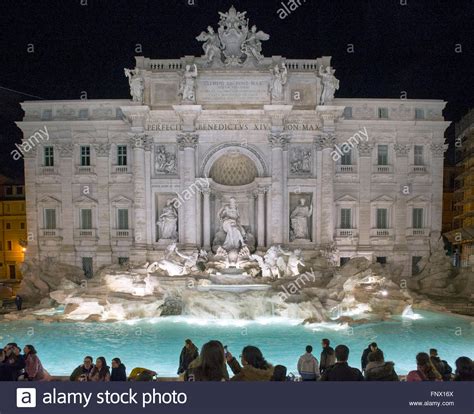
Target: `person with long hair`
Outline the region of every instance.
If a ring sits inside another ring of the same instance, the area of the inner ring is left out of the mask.
[[[125,365],[121,362],[120,358],[114,358],[113,357],[111,366],[112,366],[110,381],[127,381],[126,369]]]
[[[26,345],[23,350],[24,354],[25,364],[25,378],[29,381],[43,381],[49,379],[49,376],[43,366],[38,356],[37,355],[37,351],[33,345]]]
[[[260,349],[254,346],[247,346],[243,348],[241,356],[240,355],[242,365],[241,366],[234,356],[229,352],[226,357],[228,364],[234,373],[234,377],[231,378],[231,381],[270,381],[273,375],[274,367],[266,361]]]
[[[456,368],[454,379],[454,381],[474,381],[474,363],[469,357],[463,356],[458,358],[455,362]]]
[[[225,352],[222,343],[216,340],[211,340],[202,346],[201,353],[199,357],[197,365],[188,372],[186,376],[189,381],[224,381],[228,379],[225,358]]]
[[[436,369],[433,365],[428,354],[423,352],[417,354],[416,359],[417,365],[417,369],[409,372],[407,376],[407,382],[433,381],[442,381],[442,377],[440,373]]]
[[[99,357],[96,359],[96,363],[90,374],[89,379],[90,381],[97,382],[109,382],[110,380],[110,373],[108,365],[107,367],[106,359],[103,357]]]

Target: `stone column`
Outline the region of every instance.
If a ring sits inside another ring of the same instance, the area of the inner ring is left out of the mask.
[[[211,247],[211,220],[210,214],[211,216],[210,197],[210,188],[202,188],[203,200],[203,245],[204,249],[209,250]]]
[[[98,143],[93,145],[96,156],[97,193],[98,205],[98,221],[98,238],[99,236],[97,251],[97,267],[103,266],[111,263],[110,228],[109,176],[109,164],[110,144],[106,143]]]
[[[396,154],[395,171],[395,177],[398,188],[397,190],[398,194],[396,198],[394,215],[395,243],[394,249],[400,251],[406,251],[407,249],[406,243],[407,243],[406,233],[407,221],[407,198],[412,196],[411,192],[408,193],[404,191],[408,186],[408,156],[410,149],[410,145],[405,144],[395,143],[394,148]]]
[[[25,261],[29,260],[38,259],[40,255],[38,239],[39,239],[39,227],[40,223],[39,218],[42,211],[38,212],[36,187],[37,167],[37,154],[36,147],[32,147],[30,151],[24,153],[25,188],[26,217],[28,234],[28,245],[25,254]]]
[[[73,157],[74,153],[74,145],[70,142],[66,143],[58,144],[57,148],[60,156],[59,163],[61,182],[61,224],[62,228],[61,233],[62,238],[61,253],[61,261],[67,263],[77,265],[75,256],[73,235],[74,233],[74,217],[75,211],[73,203],[73,196],[72,181],[74,172],[75,164]]]
[[[284,233],[288,219],[289,218],[284,216],[285,209],[283,203],[286,198],[285,191],[285,178],[287,173],[284,169],[283,154],[287,147],[289,140],[288,134],[284,132],[271,132],[269,139],[272,155],[272,175],[271,198],[272,213],[271,234],[271,244],[283,244],[285,239]]]
[[[264,248],[265,246],[265,194],[266,190],[264,187],[260,187],[256,190],[257,200],[257,245],[259,249]]]
[[[331,133],[326,133],[316,138],[315,142],[317,150],[321,151],[321,173],[320,212],[320,243],[324,245],[332,243],[334,236],[334,221],[333,216],[334,194],[333,177],[334,179],[334,162],[331,155],[337,137]]]
[[[130,133],[130,140],[133,151],[133,170],[134,192],[134,249],[132,261],[139,262],[146,260],[146,239],[147,231],[146,208],[146,196],[145,173],[145,148],[148,138],[145,133]]]
[[[444,139],[440,137],[443,141],[439,143],[432,143],[430,147],[432,155],[431,160],[432,191],[431,212],[431,239],[432,243],[436,242],[441,235],[442,221],[443,188],[443,172],[444,152],[448,149],[448,144],[444,144]]]
[[[197,191],[196,180],[195,152],[198,142],[198,134],[193,132],[181,132],[177,134],[177,141],[180,152],[180,156],[183,169],[182,168],[183,177],[181,177],[181,202],[182,214],[180,217],[184,227],[182,243],[187,247],[194,248],[197,244],[197,219],[196,196]]]
[[[251,193],[247,194],[248,202],[248,207],[249,227],[251,232],[255,237],[256,235],[255,230],[255,195],[252,191]]]
[[[371,211],[371,184],[372,162],[372,153],[374,146],[374,144],[367,142],[360,142],[358,146],[359,158],[359,178],[360,182],[359,191],[359,250],[370,250]]]

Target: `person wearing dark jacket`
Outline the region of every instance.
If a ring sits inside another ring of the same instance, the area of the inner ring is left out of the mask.
[[[76,367],[70,376],[70,381],[81,381],[83,382],[88,381],[89,376],[91,372],[94,367],[93,360],[92,356],[86,356],[84,359],[83,364]]]
[[[361,363],[362,371],[365,371],[366,366],[368,363],[368,357],[369,353],[377,351],[379,349],[376,343],[374,342],[372,342],[363,352],[361,359]]]
[[[326,370],[335,364],[336,361],[334,349],[330,346],[330,340],[325,338],[326,339],[322,339],[322,347],[323,349],[321,353],[319,369],[321,374]]]
[[[346,345],[338,345],[335,349],[336,362],[333,366],[329,368],[323,373],[321,377],[321,381],[363,381],[364,379],[362,373],[356,368],[351,367],[348,365],[349,349]]]
[[[110,381],[127,381],[126,369],[125,365],[121,362],[120,358],[113,358],[112,361],[111,365],[112,367]]]
[[[21,350],[16,343],[9,343],[4,349],[2,353],[3,357],[1,358],[0,365],[0,381],[17,381],[19,377],[22,373],[25,367],[25,361],[24,357],[20,354]]]
[[[17,308],[18,311],[20,311],[22,310],[22,306],[23,300],[21,296],[20,295],[16,295],[15,300],[15,304]]]
[[[189,364],[193,361],[199,356],[199,352],[197,347],[193,343],[190,339],[185,339],[185,345],[182,350],[180,355],[179,362],[179,367],[177,373],[179,375],[185,372],[188,368]]]
[[[474,381],[474,362],[468,357],[464,356],[458,358],[455,362],[456,369],[454,379],[454,381]]]
[[[382,351],[378,350],[377,351],[369,353],[368,358],[368,363],[364,372],[364,376],[366,381],[399,381],[398,376],[394,369],[394,362],[384,362],[384,355]]]
[[[452,370],[451,366],[446,362],[448,361],[441,360],[436,349],[432,348],[429,352],[430,352],[430,360],[433,365],[440,374],[441,374],[443,381],[450,381],[451,379],[452,374]]]

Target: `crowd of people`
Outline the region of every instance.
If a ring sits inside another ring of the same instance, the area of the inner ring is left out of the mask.
[[[394,362],[386,361],[382,351],[374,341],[363,351],[361,358],[361,369],[348,365],[350,348],[341,344],[332,349],[329,338],[321,341],[322,348],[319,361],[313,354],[313,347],[309,344],[297,362],[298,377],[287,373],[287,368],[282,365],[273,365],[266,360],[259,348],[251,345],[244,347],[239,357],[240,361],[218,340],[212,340],[204,344],[199,352],[198,348],[190,339],[186,339],[179,358],[178,374],[180,379],[186,381],[288,381],[292,380],[311,381],[399,381]],[[459,357],[455,363],[455,370],[444,360],[440,358],[436,349],[430,349],[429,353],[421,352],[416,355],[416,369],[409,372],[405,380],[409,382],[430,381],[474,381],[474,363],[468,356]],[[0,352],[0,381],[47,381],[53,379],[43,366],[33,345],[26,345],[21,353],[20,347],[15,343],[9,343]],[[146,368],[136,367],[127,375],[125,366],[119,358],[113,358],[109,367],[103,355],[94,360],[92,356],[86,356],[81,364],[74,369],[69,378],[70,381],[88,381],[97,382],[120,381],[151,381],[157,378],[157,372]]]

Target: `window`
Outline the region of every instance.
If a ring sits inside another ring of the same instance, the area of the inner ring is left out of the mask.
[[[81,154],[80,163],[81,166],[90,166],[90,146],[81,146],[80,149],[81,152],[79,153]]]
[[[9,264],[8,266],[9,274],[9,278],[12,279],[16,279],[16,265],[14,264]]]
[[[44,149],[44,166],[47,167],[53,167],[54,165],[54,148],[51,146],[45,146]]]
[[[345,107],[344,110],[344,118],[347,119],[351,119],[352,117],[352,107]]]
[[[423,156],[423,146],[417,145],[415,145],[414,148],[414,165],[424,165]]]
[[[7,249],[8,251],[12,251],[12,241],[7,241]]]
[[[20,229],[23,229],[21,230],[25,229],[25,222],[21,222],[20,225]]]
[[[127,257],[118,257],[118,264],[124,266],[122,265],[126,265],[129,261],[129,258]]]
[[[10,222],[6,222],[5,225],[6,230],[12,229],[11,228],[11,223]]]
[[[349,150],[349,152],[345,153],[342,154],[341,161],[341,165],[352,165],[352,150]]]
[[[117,162],[119,166],[126,166],[127,164],[127,146],[125,145],[118,145],[117,148]]]
[[[349,262],[350,258],[351,257],[340,257],[340,266],[342,266],[348,262]]]
[[[378,158],[378,165],[388,165],[388,145],[378,145],[377,160]]]
[[[376,262],[379,263],[383,265],[387,263],[386,257],[376,257]]]
[[[377,208],[376,213],[377,211],[376,218],[376,224],[378,229],[387,229],[388,227],[388,218],[387,209],[385,208]]]
[[[82,266],[84,274],[87,279],[89,279],[93,277],[93,258],[89,257],[83,257],[82,260]]]
[[[24,188],[23,186],[16,186],[16,194],[19,195],[23,195],[24,191],[23,192]]]
[[[413,208],[413,217],[412,215],[413,223],[413,228],[419,228],[417,229],[423,228],[423,209],[421,208]]]
[[[83,229],[92,229],[92,210],[90,209],[81,209],[80,212],[81,212],[80,219],[80,228]]]
[[[47,208],[45,209],[44,210],[44,228],[47,229],[56,229],[56,210],[51,208]]]
[[[424,114],[424,110],[420,108],[415,108],[415,119],[423,119],[425,118]]]
[[[9,196],[12,195],[13,195],[13,187],[11,186],[6,186],[5,189],[5,195]]]
[[[85,109],[80,109],[79,112],[79,118],[82,119],[87,119],[89,115],[89,112],[87,108]]]
[[[381,119],[388,119],[388,108],[378,108],[378,117]]]
[[[118,214],[118,229],[120,229],[125,230],[129,228],[128,225],[128,209],[119,209],[117,210]]]
[[[344,229],[348,229],[352,228],[351,215],[351,209],[347,208],[341,208],[341,228]]]
[[[421,256],[412,256],[412,275],[417,275],[419,272],[420,274],[420,269],[418,265],[422,258]]]

